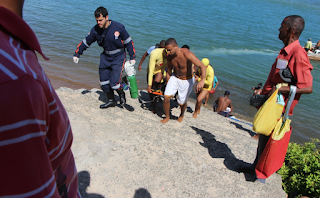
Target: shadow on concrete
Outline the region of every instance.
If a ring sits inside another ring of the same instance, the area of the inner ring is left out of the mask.
[[[214,135],[211,133],[193,126],[191,126],[192,129],[196,131],[197,135],[198,134],[202,137],[203,143],[199,142],[200,145],[208,149],[208,151],[209,155],[213,158],[224,158],[224,164],[229,170],[234,171],[240,173],[237,169],[238,166],[242,166],[246,164],[244,161],[237,159],[233,153],[232,153],[230,148],[224,143],[216,140]],[[254,174],[246,173],[244,173],[246,181],[252,181],[252,182],[256,180],[256,178]]]
[[[133,198],[151,198],[151,194],[148,192],[149,191],[143,188],[140,188],[136,190]]]
[[[104,198],[103,196],[98,194],[92,193],[90,193],[90,194],[86,192],[88,187],[89,185],[90,187],[90,175],[88,171],[80,171],[82,172],[78,172],[78,189],[80,194],[82,198]]]
[[[115,101],[117,102],[116,107],[123,108],[124,108],[129,111],[131,112],[135,110],[134,107],[130,106],[132,105],[126,104],[123,106],[122,106],[118,103],[119,99],[119,96],[115,94]],[[104,103],[108,102],[107,101],[107,97],[106,94],[102,91],[94,91],[99,94],[99,98],[98,99]],[[91,91],[87,90],[85,90],[80,93],[84,94],[91,93]],[[126,94],[126,98],[128,97]]]
[[[241,124],[234,122],[230,122],[230,124],[232,124],[236,126],[236,128],[237,128],[246,132],[252,137],[256,135],[258,133],[256,133],[251,130],[244,128]]]
[[[141,104],[140,106],[142,109],[150,111],[156,114],[161,118],[163,118],[165,113],[164,112],[163,107],[163,103],[164,97],[162,96],[157,98],[157,101],[155,105],[154,106],[153,101],[154,100],[150,99],[149,93],[148,93],[144,91],[140,91],[139,103]],[[178,108],[179,106],[179,105],[175,99],[171,99],[170,102],[170,119],[177,120],[178,118],[178,117],[171,114],[171,109],[174,108]]]

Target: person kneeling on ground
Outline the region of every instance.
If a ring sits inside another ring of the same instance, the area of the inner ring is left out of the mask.
[[[224,97],[220,96],[221,97],[218,97],[213,106],[214,112],[218,112],[217,113],[226,117],[230,115],[230,114],[233,110],[233,106],[231,100],[230,98],[229,100],[230,92],[225,90]]]

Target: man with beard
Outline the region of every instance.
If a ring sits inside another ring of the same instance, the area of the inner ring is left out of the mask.
[[[108,12],[106,8],[102,7],[98,7],[94,13],[97,23],[91,30],[84,40],[80,42],[75,52],[73,59],[75,63],[78,63],[80,55],[82,55],[84,50],[90,47],[93,42],[97,41],[98,45],[104,48],[103,52],[100,56],[100,63],[99,68],[100,84],[102,89],[106,94],[109,100],[104,104],[100,105],[100,108],[114,107],[116,103],[114,99],[114,90],[116,90],[120,98],[120,105],[124,105],[126,102],[125,94],[123,90],[120,86],[124,64],[126,61],[126,56],[125,47],[130,55],[130,64],[135,64],[135,51],[133,42],[130,36],[123,25],[115,21],[109,20]]]
[[[166,117],[159,122],[165,123],[169,121],[170,117],[170,100],[178,91],[178,97],[177,101],[181,108],[181,113],[178,118],[178,122],[182,122],[187,105],[187,100],[192,90],[193,86],[195,80],[193,76],[193,64],[201,69],[201,81],[198,82],[197,87],[197,91],[200,91],[203,87],[205,82],[206,72],[206,67],[189,49],[185,48],[179,48],[175,39],[169,38],[164,45],[168,55],[167,60],[167,84],[164,95],[164,109]]]

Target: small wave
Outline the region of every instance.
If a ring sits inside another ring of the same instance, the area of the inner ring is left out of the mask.
[[[216,48],[218,49],[207,50],[209,49],[201,50],[196,50],[198,49],[193,50],[194,53],[198,53],[212,55],[212,56],[221,55],[249,55],[253,54],[257,55],[277,55],[278,53],[278,51],[276,51],[268,49],[255,50],[243,49],[234,49]]]

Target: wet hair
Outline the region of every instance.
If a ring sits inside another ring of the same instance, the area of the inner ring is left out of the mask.
[[[188,45],[184,45],[180,48],[185,48],[190,49]]]
[[[105,17],[109,14],[108,13],[107,9],[101,6],[102,7],[97,8],[94,13],[94,14],[96,18],[100,17],[100,13],[103,17]]]
[[[168,41],[165,42],[165,45],[177,45],[177,43],[175,39],[174,38],[170,38],[166,40]]]
[[[159,46],[164,48],[165,47],[165,43],[166,41],[165,40],[161,40],[159,44]]]
[[[230,95],[230,91],[226,90],[224,94],[225,95]]]
[[[286,17],[287,21],[286,19],[285,23],[287,26],[296,30],[295,35],[295,36],[299,37],[304,29],[305,25],[305,21],[304,20],[301,16],[297,15],[291,15]]]

